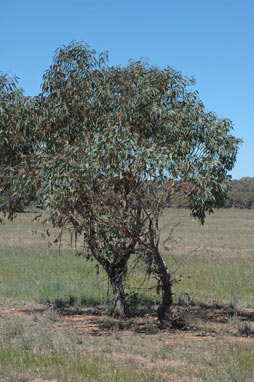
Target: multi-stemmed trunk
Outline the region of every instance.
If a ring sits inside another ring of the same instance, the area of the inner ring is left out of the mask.
[[[113,250],[111,254],[111,261],[105,256],[103,256],[101,249],[95,239],[95,231],[92,226],[90,233],[90,237],[88,243],[91,252],[93,256],[105,270],[108,276],[112,288],[113,298],[113,316],[122,319],[126,317],[125,304],[124,280],[127,274],[128,267],[127,265],[130,257],[135,251],[135,247],[138,236],[136,231],[133,241],[131,245],[125,246],[119,251],[117,253]],[[172,285],[171,276],[166,264],[159,250],[159,239],[157,231],[158,221],[154,222],[152,218],[148,225],[148,231],[150,248],[153,260],[151,261],[154,263],[156,276],[159,280],[159,284],[162,291],[162,300],[157,312],[158,319],[161,323],[166,318],[166,314],[169,310],[173,302],[172,295]]]
[[[157,275],[159,276],[161,289],[162,289],[162,299],[160,304],[157,310],[157,317],[160,322],[164,321],[173,301],[172,294],[172,285],[171,276],[169,272],[166,264],[157,247],[154,247],[154,262],[156,266],[157,270]],[[113,316],[122,319],[126,318],[125,303],[125,296],[123,282],[127,272],[127,260],[125,259],[124,264],[126,261],[124,268],[111,266],[107,273],[111,284],[113,295]]]

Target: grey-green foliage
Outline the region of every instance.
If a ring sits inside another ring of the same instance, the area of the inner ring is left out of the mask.
[[[32,150],[22,150],[21,161],[14,169],[19,175],[17,189],[23,184],[40,191],[42,205],[49,210],[53,224],[61,226],[69,223],[77,233],[84,235],[88,256],[92,256],[106,270],[113,289],[115,310],[122,316],[124,296],[123,283],[128,271],[128,262],[131,256],[145,261],[148,271],[155,274],[163,291],[163,311],[172,303],[170,274],[159,252],[158,219],[170,196],[179,190],[188,196],[193,214],[204,223],[205,213],[224,200],[228,185],[228,171],[232,169],[240,141],[231,135],[232,125],[230,120],[217,118],[214,113],[206,111],[196,91],[190,90],[195,81],[168,67],[162,70],[140,61],[129,63],[127,67],[112,66],[108,64],[106,53],[97,56],[95,51],[85,45],[73,42],[69,45],[58,49],[55,54],[52,65],[45,73],[40,96],[31,102],[33,119],[29,110],[23,109],[28,121],[32,131],[26,138],[28,146],[32,141]],[[15,123],[11,125],[16,131],[15,144],[23,133]]]
[[[0,211],[8,213],[11,218],[15,212],[23,209],[26,204],[29,204],[34,197],[35,193],[34,187],[27,187],[27,182],[20,182],[19,175],[23,173],[24,164],[33,152],[35,145],[36,136],[34,126],[36,119],[36,98],[24,97],[22,89],[18,88],[18,78],[15,77],[12,79],[5,75],[0,74]]]

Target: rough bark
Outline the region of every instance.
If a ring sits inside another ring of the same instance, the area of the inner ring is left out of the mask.
[[[150,219],[149,224],[150,243],[153,256],[153,261],[155,265],[155,271],[156,275],[159,280],[159,285],[162,290],[162,300],[160,305],[157,310],[157,316],[160,322],[164,321],[166,318],[166,314],[170,309],[173,302],[172,293],[172,285],[171,276],[167,266],[160,252],[159,247],[159,236],[158,232],[159,228],[158,222],[159,218],[159,214],[158,213],[156,219]]]
[[[118,318],[123,319],[126,317],[125,312],[125,295],[122,281],[122,277],[116,277],[118,276],[114,277],[110,277],[111,287],[112,285],[113,299],[113,313],[114,317]]]
[[[159,278],[160,278],[160,282],[162,289],[162,300],[160,305],[157,310],[157,316],[160,322],[164,321],[166,317],[166,314],[169,310],[173,302],[172,293],[172,287],[171,276],[169,272],[166,264],[159,251],[157,247],[154,247],[154,261],[156,265]]]

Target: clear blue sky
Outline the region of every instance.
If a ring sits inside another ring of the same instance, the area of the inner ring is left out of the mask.
[[[196,88],[208,110],[213,110],[221,117],[230,118],[234,124],[234,134],[244,139],[232,177],[238,179],[244,176],[254,176],[254,99],[253,95],[254,81],[254,0],[0,0],[0,71],[11,76],[15,74],[20,78],[20,85],[24,88],[26,96],[39,94],[43,73],[51,64],[54,51],[60,46],[68,44],[72,40],[83,41],[99,52],[108,50],[111,64],[125,65],[130,58],[137,59],[144,57],[149,59],[150,64],[157,65],[162,68],[168,65],[183,72],[184,75],[194,75],[197,81]]]

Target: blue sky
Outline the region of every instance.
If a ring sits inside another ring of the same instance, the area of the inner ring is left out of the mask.
[[[162,68],[168,65],[188,76],[193,75],[197,80],[196,88],[208,110],[215,111],[219,117],[228,117],[234,122],[234,134],[244,140],[238,155],[237,163],[232,173],[234,180],[246,176],[254,176],[254,99],[253,95],[254,81],[254,1],[250,0],[0,0],[0,71],[11,76],[15,74],[20,78],[20,85],[24,88],[26,96],[39,94],[43,73],[51,63],[55,49],[73,40],[86,42],[99,52],[108,50],[111,64],[127,65],[128,59],[147,58],[152,65],[157,65]]]

